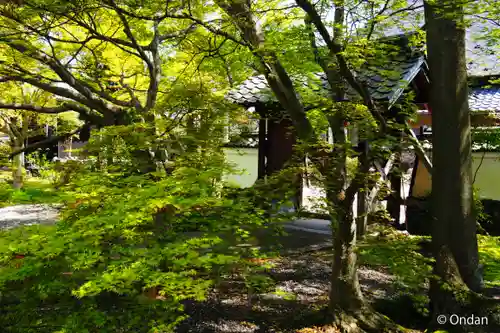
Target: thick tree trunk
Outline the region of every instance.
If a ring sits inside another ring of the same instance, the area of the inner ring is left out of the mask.
[[[434,209],[433,236],[436,252],[436,259],[440,259],[442,265],[451,265],[453,261],[449,257],[449,252],[453,253],[453,258],[464,281],[471,290],[481,290],[482,282],[481,277],[478,273],[478,252],[476,230],[476,221],[473,209],[472,179],[471,130],[468,102],[468,89],[465,52],[465,26],[463,22],[463,7],[450,0],[441,0],[431,6],[428,2],[425,9],[427,32],[427,44],[431,83],[431,106],[433,110],[433,144],[432,200]],[[450,269],[440,268],[437,273],[447,271],[452,275],[443,274],[442,279],[456,279]]]
[[[356,249],[357,235],[357,225],[359,221],[354,218],[353,213],[354,194],[358,191],[359,187],[355,178],[350,185],[347,179],[347,157],[345,149],[337,149],[334,156],[329,156],[328,161],[321,167],[322,173],[326,176],[327,198],[332,224],[332,234],[334,249],[334,255],[332,263],[332,274],[330,278],[329,305],[329,314],[333,319],[335,326],[342,332],[378,332],[388,329],[392,332],[399,332],[398,328],[373,310],[364,300],[359,281]],[[343,124],[344,120],[340,117],[334,117],[329,120],[335,143],[341,146],[346,140]],[[364,169],[359,169],[362,178],[367,177],[363,174]],[[367,161],[360,167],[368,167]],[[370,206],[366,201],[368,211]]]
[[[335,203],[336,208],[332,214],[334,254],[332,265],[332,272],[330,280],[329,303],[329,309],[328,316],[331,316],[338,332],[347,333],[378,332],[389,332],[393,333],[402,332],[401,328],[373,309],[365,300],[362,293],[359,280],[356,249],[356,221],[353,216],[352,211],[353,200],[343,197],[344,192],[340,192],[334,191],[328,191],[327,196],[329,203]]]
[[[432,317],[431,328],[439,328],[438,316],[445,316],[448,321],[444,328],[449,332],[500,332],[499,300],[486,298],[470,290],[480,290],[482,282],[478,270],[478,255],[475,216],[473,210],[471,156],[470,121],[468,105],[468,91],[465,58],[465,27],[461,24],[464,18],[462,5],[450,0],[431,4],[427,3],[425,7],[428,55],[431,78],[431,106],[433,110],[433,142],[432,203],[433,207],[432,238],[435,259],[434,274],[437,278],[431,280],[430,290]],[[449,321],[451,314],[464,318],[473,316],[486,318],[487,322],[480,325],[452,325]]]

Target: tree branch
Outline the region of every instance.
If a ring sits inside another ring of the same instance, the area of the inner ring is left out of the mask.
[[[185,14],[166,14],[166,17],[178,19],[185,19],[190,20],[203,27],[207,30],[217,35],[222,36],[234,42],[243,46],[251,46],[244,41],[243,41],[230,34],[227,32],[217,28],[203,21],[188,14],[184,13]]]
[[[296,0],[296,2],[307,14],[327,45],[330,51],[330,54],[336,58],[339,66],[340,74],[345,78],[348,83],[362,98],[369,111],[377,121],[379,125],[381,133],[387,133],[388,129],[388,125],[382,113],[375,104],[367,88],[360,82],[356,78],[353,72],[350,68],[342,52],[343,50],[342,46],[339,41],[332,39],[320,16],[312,4],[307,0]],[[424,149],[418,140],[415,140],[413,132],[406,122],[405,131],[415,146],[416,152],[429,170],[432,170],[432,164]]]
[[[42,107],[29,104],[6,104],[0,103],[0,109],[19,110],[31,111],[39,113],[52,114],[56,114],[69,111],[78,111],[79,107],[73,104],[66,103],[61,106],[57,107]]]
[[[29,145],[24,148],[14,151],[13,152],[9,154],[9,159],[10,159],[19,154],[24,153],[28,153],[28,154],[37,150],[38,149],[53,143],[61,141],[66,139],[80,132],[87,124],[83,126],[72,132],[65,134],[57,136],[54,136],[45,140],[40,141],[31,145]]]
[[[145,52],[145,51],[138,43],[132,32],[128,21],[124,14],[113,0],[108,0],[108,4],[113,8],[119,17],[124,27],[124,32],[130,40],[134,47],[136,49],[147,66],[150,78],[149,79],[149,85],[147,94],[145,110],[149,110],[154,107],[157,97],[158,89],[161,78],[161,61],[159,52],[160,39],[174,38],[167,35],[160,36],[158,30],[159,21],[155,21],[153,25],[154,33],[153,38],[147,49],[151,52],[151,60]]]
[[[407,135],[407,136],[411,143],[413,143],[415,151],[420,160],[423,162],[429,173],[430,174],[432,174],[433,167],[432,163],[430,159],[426,153],[422,145],[409,125],[407,121],[405,124],[405,128],[404,130]]]
[[[14,81],[23,82],[27,83],[48,92],[61,97],[67,98],[86,106],[90,109],[94,109],[92,104],[86,99],[82,96],[62,87],[58,87],[48,84],[41,82],[37,79],[19,76],[6,76],[0,78],[0,82]],[[74,111],[84,114],[89,114],[88,110],[81,106],[73,105]],[[108,113],[112,111],[108,111],[104,113]]]
[[[371,113],[378,122],[382,132],[386,132],[387,126],[385,119],[376,106],[367,89],[362,83],[357,80],[354,74],[351,70],[345,58],[342,53],[343,48],[339,41],[334,40],[330,35],[319,14],[313,6],[308,0],[296,0],[296,2],[306,13],[322,37],[322,38],[327,45],[331,55],[336,58],[339,68],[340,74],[345,78],[348,83],[361,97]]]
[[[389,158],[386,164],[383,168],[377,163],[375,163],[376,167],[380,174],[379,178],[369,193],[367,200],[370,207],[372,206],[383,182],[388,180],[388,175],[392,168],[396,159],[396,154],[392,154]]]
[[[102,100],[97,99],[93,96],[91,91],[84,83],[77,79],[63,66],[53,59],[31,47],[31,45],[28,46],[21,43],[6,39],[3,39],[4,43],[21,53],[48,66],[66,83],[72,87],[85,97],[87,101],[86,105],[103,113],[107,113],[111,111]]]
[[[151,76],[153,73],[153,65],[151,61],[144,51],[143,47],[139,45],[131,30],[129,23],[127,19],[123,13],[119,10],[114,0],[108,0],[107,3],[114,9],[123,25],[125,34],[131,42],[133,49],[137,50],[143,60],[146,64]]]
[[[159,22],[155,21],[153,25],[154,34],[150,46],[150,50],[152,57],[152,59],[149,84],[148,89],[146,101],[146,110],[150,110],[155,106],[157,98],[159,86],[161,78],[161,60],[159,52],[160,38],[158,28]]]
[[[317,138],[303,106],[298,97],[290,77],[274,52],[267,51],[264,45],[264,39],[262,31],[259,30],[252,15],[249,5],[246,1],[228,1],[218,0],[217,3],[234,21],[251,51],[261,63],[261,70],[265,76],[270,87],[276,96],[281,105],[287,110],[293,122],[299,138],[303,141],[313,145],[317,143]]]
[[[17,124],[14,124],[14,121],[6,116],[0,114],[0,118],[2,118],[5,124],[5,129],[7,130],[10,137],[15,139],[19,138],[21,135],[21,133],[18,128]]]

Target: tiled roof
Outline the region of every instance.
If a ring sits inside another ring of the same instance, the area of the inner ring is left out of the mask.
[[[468,28],[466,36],[466,52],[468,72],[469,76],[488,76],[500,74],[500,64],[499,59],[500,49],[499,45],[490,45],[486,37],[490,35],[493,30],[498,29],[498,26],[494,26],[493,23],[478,20],[474,20],[470,27]]]
[[[482,87],[474,87],[470,89],[469,96],[469,104],[470,110],[476,112],[481,111],[500,112],[500,85],[495,87],[484,88]]]
[[[372,96],[376,100],[386,100],[393,103],[401,94],[408,84],[418,73],[424,61],[424,56],[421,54],[407,56],[399,55],[388,61],[385,66],[378,66],[377,69],[367,67],[363,70],[358,71],[357,76],[366,85]],[[248,106],[254,105],[258,103],[277,103],[276,99],[272,93],[263,74],[248,79],[226,95],[226,98],[232,102],[243,105]],[[323,90],[326,94],[329,90],[329,86],[324,73],[315,73],[312,78],[298,77],[292,78],[296,84],[299,83],[304,87],[308,87],[314,90]],[[352,99],[358,95],[349,87],[347,93],[348,97]]]
[[[469,76],[482,77],[487,77],[500,74],[500,45],[491,45],[486,38],[493,29],[499,29],[493,23],[474,19],[467,30],[466,37],[466,51],[468,72]],[[397,64],[401,66],[394,66],[394,62],[388,63],[388,69],[399,67],[400,79],[385,80],[379,75],[369,75],[365,81],[373,97],[378,100],[388,99],[391,103],[399,96],[404,88],[400,83],[409,82],[415,76],[424,60],[424,56],[418,56]],[[250,106],[258,102],[267,103],[276,101],[268,86],[264,76],[255,76],[245,81],[236,89],[230,92],[227,96],[229,100],[239,104]],[[406,34],[410,31],[414,31],[423,26],[424,20],[422,4],[422,0],[409,0],[409,6],[417,8],[391,17],[392,22],[374,33],[380,37],[401,35]],[[471,111],[487,111],[500,112],[500,87],[486,88],[471,88],[469,102]],[[319,86],[324,87],[326,92],[329,86],[323,74],[315,74],[320,82]],[[302,78],[294,81],[301,81],[307,86],[308,82]],[[366,70],[366,74],[371,73]]]
[[[488,76],[500,74],[500,63],[499,59],[500,49],[500,45],[489,43],[488,38],[495,29],[498,32],[499,27],[496,23],[474,17],[469,17],[470,21],[470,25],[467,29],[466,34],[466,49],[467,67],[469,76]],[[410,11],[403,11],[395,15],[388,17],[385,25],[381,25],[376,28],[375,36],[389,36],[403,34],[417,30],[424,26],[424,13],[422,0],[408,0],[408,8],[416,8]]]

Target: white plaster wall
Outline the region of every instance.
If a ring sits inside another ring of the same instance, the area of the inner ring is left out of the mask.
[[[324,214],[328,213],[324,206],[325,191],[319,187],[315,186],[309,186],[306,181],[304,181],[302,206],[306,211],[311,212]],[[403,176],[401,187],[401,194],[404,200],[409,195],[410,185],[411,181],[412,169],[410,169]],[[406,216],[406,206],[401,204],[400,215],[400,223],[404,223]],[[356,194],[353,204],[353,216],[357,218],[357,196]],[[386,208],[387,204],[386,200],[379,203],[381,209]]]
[[[230,182],[234,183],[239,186],[244,188],[252,186],[257,179],[258,175],[258,148],[228,148],[224,150],[227,161],[235,166],[236,169],[241,171],[241,174],[231,174],[226,176],[226,179]]]
[[[481,152],[474,152],[473,155],[472,171],[473,175],[476,174],[474,186],[478,191],[479,197],[485,199],[500,200],[500,153],[496,152],[489,152],[485,153]],[[421,179],[419,183],[414,186],[419,186],[417,193],[426,193],[431,191],[431,179],[427,176],[425,181]]]
[[[495,152],[493,153],[484,153],[478,152],[473,154],[473,174],[477,172],[477,173],[474,185],[478,190],[479,196],[486,199],[500,200],[500,153]]]
[[[473,153],[473,174],[478,170],[475,182],[475,186],[478,188],[480,197],[489,199],[500,200],[500,153],[485,153],[483,159],[483,153]],[[256,181],[258,173],[258,150],[255,148],[229,148],[224,150],[227,158],[229,162],[236,164],[237,168],[245,172],[241,175],[228,175],[227,179],[242,187],[249,187]],[[315,204],[317,200],[324,196],[321,189],[313,187],[309,187],[304,183],[303,204],[306,209],[311,211],[324,212],[324,209],[318,209]],[[402,193],[405,198],[408,194],[410,182],[411,169],[405,178],[403,184]],[[404,221],[404,214],[405,208],[403,205],[401,211],[402,216],[401,220]]]

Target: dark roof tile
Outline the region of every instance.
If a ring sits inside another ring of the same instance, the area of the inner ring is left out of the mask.
[[[473,17],[471,21],[466,33],[466,55],[468,62],[467,68],[469,76],[487,76],[500,74],[500,62],[498,56],[500,52],[500,46],[497,44],[491,45],[491,38],[487,37],[494,31],[498,31],[498,27],[495,23]],[[420,29],[424,25],[423,4],[423,0],[408,0],[408,8],[416,8],[411,11],[405,11],[390,17],[386,20],[387,25],[381,25],[375,29],[375,35],[380,36],[391,36],[403,34]]]
[[[388,100],[392,102],[399,97],[401,87],[405,87],[413,79],[420,69],[425,57],[421,54],[411,55],[404,55],[398,54],[393,56],[399,59],[397,60],[391,58],[383,65],[371,66],[367,63],[363,69],[357,71],[356,75],[367,87],[374,99],[381,100]],[[227,98],[236,103],[250,106],[257,103],[278,102],[271,92],[263,74],[249,78],[227,94]],[[292,78],[296,85],[306,88],[310,88],[315,91],[322,90],[326,93],[330,90],[328,82],[324,73],[314,73],[311,77],[301,76],[296,76]],[[352,88],[348,86],[347,91],[348,98],[353,99],[357,97],[357,95]]]
[[[496,112],[500,112],[500,86],[494,86],[492,87],[474,87],[470,89],[469,94],[469,106],[472,112],[476,112],[485,111]]]

